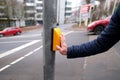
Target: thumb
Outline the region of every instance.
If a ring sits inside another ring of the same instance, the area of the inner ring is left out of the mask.
[[[56,45],[57,50],[61,50],[61,47],[57,45],[57,47]]]

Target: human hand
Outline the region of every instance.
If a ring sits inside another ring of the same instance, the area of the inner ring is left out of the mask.
[[[61,46],[56,45],[58,46],[56,46],[58,51],[63,55],[67,55],[67,46],[65,38],[63,34],[60,36],[61,42]]]

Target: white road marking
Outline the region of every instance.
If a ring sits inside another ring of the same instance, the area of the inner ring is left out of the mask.
[[[63,34],[66,35],[67,35],[75,31],[70,31],[68,32]]]
[[[25,58],[23,57],[20,58],[16,60],[9,64],[11,64],[12,65],[22,60],[23,59]]]
[[[27,43],[21,46],[8,51],[4,53],[0,54],[0,58],[2,58],[16,52],[21,50],[36,43],[42,40],[34,40],[34,41]]]
[[[0,39],[10,39],[21,38],[25,38],[34,37],[41,36],[41,34],[34,34],[30,35],[21,35],[15,36],[5,37],[1,37]]]
[[[41,34],[34,34],[30,35],[26,35],[16,36],[17,38],[28,37],[34,37],[41,36]]]
[[[30,52],[22,57],[21,57],[18,59],[12,62],[8,65],[5,66],[0,69],[0,73],[1,72],[6,69],[15,64],[16,63],[17,63],[22,60],[31,55],[35,52],[36,52],[42,48],[44,46],[40,46],[40,47]]]
[[[0,72],[8,68],[9,67],[11,66],[9,65],[8,65],[4,66],[4,67],[0,69]]]
[[[84,63],[83,68],[85,71],[87,64],[87,57],[86,57]]]
[[[18,51],[29,46],[34,44],[40,41],[41,40],[35,40],[31,42],[21,46],[17,48],[11,50],[0,55],[0,58],[2,58],[13,53]],[[40,49],[44,47],[42,46],[40,46],[40,47],[32,51],[27,54],[12,62],[8,65],[5,66],[0,69],[0,73],[1,72],[6,69],[15,64],[16,63],[17,63],[27,57],[31,55],[35,52],[36,52]],[[67,35],[73,32],[74,31],[70,31],[66,33],[63,34],[66,35]]]
[[[9,41],[4,42],[0,42],[0,44],[9,43],[15,43],[26,42],[30,42],[34,40],[23,40],[21,41],[11,41],[7,42]]]

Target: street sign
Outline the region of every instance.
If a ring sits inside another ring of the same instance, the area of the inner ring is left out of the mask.
[[[86,19],[90,18],[90,11],[93,6],[92,4],[89,4],[81,6],[80,13],[81,20],[85,21]]]
[[[89,13],[81,13],[81,20],[83,20],[83,21],[89,18]]]
[[[88,13],[91,8],[91,7],[95,6],[91,4],[88,4],[86,5],[81,6],[80,12],[83,13]]]

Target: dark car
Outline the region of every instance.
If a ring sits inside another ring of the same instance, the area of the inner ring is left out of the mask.
[[[0,37],[13,35],[18,35],[22,33],[22,29],[18,27],[10,27],[6,28],[4,30],[0,31]]]
[[[92,32],[96,34],[100,34],[108,24],[109,24],[110,20],[111,17],[108,17],[102,20],[99,20],[95,21],[88,25],[88,29],[87,27],[88,32]]]

